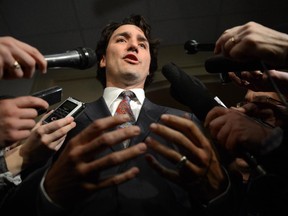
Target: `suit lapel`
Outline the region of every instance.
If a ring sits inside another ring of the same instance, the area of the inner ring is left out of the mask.
[[[100,97],[99,99],[93,102],[88,104],[85,110],[85,112],[88,118],[92,121],[93,121],[100,118],[111,116],[111,114],[107,106],[103,97]]]
[[[141,130],[141,134],[138,136],[131,139],[130,145],[136,144],[140,142],[143,142],[148,135],[149,135],[150,131],[149,127],[151,123],[155,122],[159,122],[161,115],[166,112],[166,108],[155,104],[146,98],[144,102],[136,124],[137,125],[139,126]]]
[[[149,135],[150,131],[149,127],[151,123],[155,122],[159,122],[160,118],[162,114],[167,112],[167,108],[162,106],[156,105],[146,98],[141,109],[139,116],[136,123],[139,126],[141,130],[141,134],[139,136],[132,138],[130,142],[130,146],[144,141],[147,136]],[[111,116],[111,114],[105,102],[103,97],[102,97],[98,99],[98,100],[87,105],[85,112],[86,115],[90,120],[92,122],[97,119],[109,116]],[[113,146],[110,148],[114,151],[118,151],[122,149],[122,144],[118,144],[118,145]]]
[[[101,97],[96,101],[91,103],[87,108],[86,113],[89,119],[90,118],[92,122],[93,121],[100,118],[111,116],[111,114],[107,106],[103,97]],[[122,149],[122,144],[118,144],[111,147],[111,150],[116,151],[118,151]],[[116,129],[114,128],[110,129],[112,130]]]

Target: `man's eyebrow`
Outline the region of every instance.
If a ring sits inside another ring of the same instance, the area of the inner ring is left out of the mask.
[[[147,38],[141,35],[138,35],[137,38],[139,41],[145,42],[149,43],[148,42]]]
[[[128,38],[129,38],[131,34],[130,34],[127,32],[120,32],[122,33],[117,33],[119,34],[114,35],[114,39],[115,38],[119,36],[122,36]]]
[[[126,38],[130,38],[131,37],[131,33],[127,32],[122,32],[120,33],[119,33],[115,35],[114,35],[113,39],[114,38],[121,36],[125,37]],[[141,35],[137,35],[137,40],[141,41],[148,42],[147,38]]]

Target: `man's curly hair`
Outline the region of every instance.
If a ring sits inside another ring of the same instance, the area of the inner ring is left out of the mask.
[[[100,67],[100,62],[102,58],[106,53],[106,51],[110,38],[115,30],[121,26],[124,25],[131,24],[139,27],[144,33],[148,41],[150,49],[151,63],[150,62],[149,74],[146,79],[144,88],[145,87],[147,87],[153,80],[154,74],[158,67],[157,58],[158,50],[158,46],[160,42],[158,39],[152,39],[151,36],[151,27],[146,21],[144,17],[140,15],[131,15],[131,16],[124,18],[121,23],[120,21],[119,23],[115,22],[110,23],[102,30],[101,34],[100,39],[97,44],[96,50],[97,60],[97,73],[96,78],[100,81],[104,88],[106,87],[106,69]]]

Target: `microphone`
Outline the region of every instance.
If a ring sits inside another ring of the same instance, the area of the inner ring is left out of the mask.
[[[213,97],[208,90],[204,84],[198,79],[196,77],[190,76],[180,69],[177,65],[173,63],[169,63],[162,67],[162,73],[171,84],[170,88],[170,92],[173,98],[184,105],[188,106],[191,110],[197,117],[199,120],[204,121],[208,112],[216,106],[221,106],[226,107],[221,101],[218,97]],[[259,175],[266,175],[266,172],[263,168],[257,161],[255,157],[248,152],[240,152],[240,153],[249,165],[256,170]],[[221,146],[218,146],[218,150],[221,155],[223,160],[226,160],[227,163],[232,160],[232,159]]]
[[[240,62],[224,56],[222,55],[216,55],[209,58],[205,61],[205,68],[207,72],[212,73],[224,73],[233,72],[250,71],[254,71],[259,70],[263,71],[264,69],[263,65],[260,61],[256,61]],[[272,66],[265,64],[265,69],[283,69],[283,67],[279,66],[272,67]]]
[[[90,48],[79,47],[72,50],[69,50],[63,53],[57,54],[45,55],[44,57],[46,60],[48,65],[47,67],[52,69],[67,68],[83,69],[87,69],[95,65],[96,61],[96,54],[94,50]]]
[[[171,84],[170,89],[170,93],[173,98],[182,104],[188,106],[191,110],[197,117],[199,120],[204,121],[208,112],[214,107],[220,105],[225,106],[217,97],[213,97],[206,87],[203,82],[202,82],[197,78],[193,76],[190,76],[180,69],[177,65],[173,63],[169,63],[162,67],[162,73]]]
[[[197,51],[213,51],[215,47],[215,44],[201,44],[200,42],[200,44],[195,40],[188,40],[184,45],[184,49],[185,49],[187,54],[195,54],[199,52]]]

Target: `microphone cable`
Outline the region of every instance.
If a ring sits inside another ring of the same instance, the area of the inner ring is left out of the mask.
[[[266,65],[263,61],[260,61],[261,67],[262,65],[263,73],[264,74],[266,74],[272,86],[277,94],[277,95],[282,103],[283,103],[287,111],[288,105],[287,101],[284,97],[279,88],[272,77],[271,76],[268,69]]]

